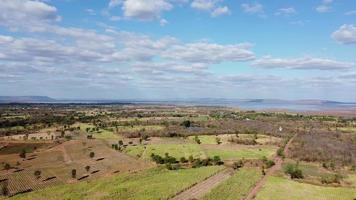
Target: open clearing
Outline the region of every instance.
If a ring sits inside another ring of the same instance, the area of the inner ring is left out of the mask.
[[[233,176],[215,188],[211,190],[211,192],[205,195],[202,199],[203,200],[214,200],[218,199],[231,200],[242,200],[257,181],[261,178],[262,175],[259,168],[243,168],[239,170],[233,175]]]
[[[301,183],[281,177],[272,176],[268,178],[266,183],[256,197],[256,200],[298,200],[302,199],[325,200],[351,200],[356,198],[356,189],[354,188],[330,187],[326,187],[314,185],[303,183]]]
[[[150,159],[150,155],[153,153],[158,155],[163,156],[167,153],[172,156],[178,159],[182,157],[189,158],[187,157],[192,156],[195,158],[204,158],[208,157],[220,156],[224,160],[235,160],[244,158],[245,159],[260,159],[264,156],[269,157],[273,156],[276,151],[277,147],[271,146],[266,146],[258,145],[254,146],[240,145],[201,145],[189,143],[185,143],[181,144],[152,144],[146,145],[128,146],[125,150],[126,153],[132,156],[139,157],[143,159]]]
[[[29,199],[45,200],[52,199],[111,199],[134,200],[148,200],[167,199],[173,196],[178,192],[198,182],[200,182],[210,176],[223,169],[223,166],[212,166],[210,167],[206,167],[187,169],[183,169],[175,171],[171,171],[161,168],[142,171],[135,174],[127,173],[108,178],[104,178],[93,181],[82,182],[74,184],[61,185],[13,197],[12,199],[24,200]]]

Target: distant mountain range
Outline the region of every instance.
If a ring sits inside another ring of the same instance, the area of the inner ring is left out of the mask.
[[[45,96],[0,96],[0,103],[48,103],[55,102],[56,100],[52,98]]]
[[[111,99],[113,100],[77,99],[55,99],[50,97],[44,96],[0,96],[0,103],[4,104],[5,103],[63,103],[86,104],[154,104],[177,105],[191,105],[214,106],[225,106],[238,107],[248,109],[275,109],[279,108],[283,109],[300,110],[316,110],[334,108],[341,108],[339,107],[348,108],[356,108],[356,103],[348,102],[343,102],[324,100],[311,99],[303,100],[293,100],[271,99],[238,99],[216,98],[181,99],[157,100],[131,99],[123,100],[119,100]]]

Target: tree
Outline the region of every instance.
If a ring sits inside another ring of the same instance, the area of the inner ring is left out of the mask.
[[[197,144],[201,144],[201,142],[199,138],[198,139],[198,135],[197,137],[196,135],[194,139]]]
[[[243,163],[240,159],[239,161],[233,163],[233,168],[236,170],[242,167],[243,167]]]
[[[90,166],[86,166],[85,169],[88,173],[90,169]]]
[[[191,122],[188,120],[184,120],[186,121],[183,121],[181,125],[187,128],[191,126]]]
[[[89,157],[92,158],[96,155],[95,154],[94,152],[90,152]]]
[[[4,165],[4,169],[7,170],[11,169],[11,167],[9,163],[5,163]]]
[[[41,175],[41,171],[40,170],[36,170],[34,173],[34,176],[38,179],[39,179]]]
[[[216,138],[216,142],[218,145],[221,144],[221,138],[217,137]]]
[[[1,195],[6,196],[9,194],[8,185],[8,181],[3,181],[1,184],[0,191],[1,189],[0,193],[1,191]]]
[[[26,150],[24,149],[22,149],[19,155],[21,158],[25,159],[26,157]]]
[[[76,178],[76,173],[77,173],[76,169],[72,169],[71,173],[72,177],[72,178]]]

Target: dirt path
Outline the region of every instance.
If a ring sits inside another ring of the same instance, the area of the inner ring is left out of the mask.
[[[275,165],[268,170],[263,178],[258,181],[252,190],[251,189],[249,193],[246,197],[245,200],[253,200],[262,187],[265,183],[268,177],[274,173],[282,168],[283,160],[281,157],[277,156],[274,159]],[[298,135],[296,133],[288,142],[285,146],[283,151],[285,156],[289,155],[288,154],[290,145],[295,137]]]
[[[213,188],[217,186],[217,185],[231,177],[234,173],[232,169],[226,169],[201,182],[195,185],[189,189],[180,193],[171,199],[174,200],[187,200],[198,199],[202,197],[207,193]]]

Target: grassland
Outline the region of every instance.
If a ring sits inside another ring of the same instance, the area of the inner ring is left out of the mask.
[[[235,160],[244,158],[247,159],[259,159],[263,157],[263,156],[270,157],[276,152],[276,147],[270,146],[262,146],[264,147],[257,146],[252,148],[244,147],[233,149],[226,147],[222,146],[218,146],[218,148],[213,148],[191,143],[185,143],[183,144],[154,144],[146,145],[146,150],[143,145],[133,146],[128,146],[125,150],[126,153],[132,156],[136,156],[145,159],[149,159],[152,153],[163,156],[167,153],[172,156],[177,158],[193,156],[195,158],[206,158],[208,155],[209,157],[220,156],[224,160]]]
[[[224,167],[219,166],[214,166],[191,169],[184,169],[175,171],[171,171],[161,168],[148,170],[139,172],[136,174],[123,174],[113,177],[98,180],[91,182],[83,182],[75,184],[69,184],[52,187],[26,194],[16,196],[10,199],[20,200],[35,199],[39,200],[56,199],[103,199],[144,200],[148,200],[167,199],[183,189],[188,187],[193,184],[199,182],[215,173]]]
[[[221,143],[224,144],[229,143],[229,139],[232,138],[236,138],[236,135],[234,134],[222,134],[222,135],[215,136],[217,135],[199,135],[198,137],[202,145],[203,144],[217,144],[216,138],[219,138]],[[256,141],[258,144],[277,143],[281,141],[281,139],[280,138],[264,135],[259,134],[257,137]],[[254,135],[252,134],[239,134],[239,139],[246,140],[254,139]],[[189,136],[188,138],[192,141],[194,141],[195,137],[196,136]]]
[[[188,158],[191,155],[196,158],[201,158],[206,157],[205,153],[204,152],[200,147],[198,144],[192,144],[186,143],[188,144],[157,144],[147,145],[145,150],[143,146],[130,146],[126,148],[126,153],[127,153],[134,156],[141,155],[140,157],[144,159],[149,159],[152,153],[163,156],[167,153],[171,156],[178,158],[184,157]]]
[[[293,200],[307,199],[320,200],[353,200],[356,196],[356,192],[355,188],[328,187],[314,185],[303,183],[296,182],[285,178],[272,176],[268,178],[266,183],[262,189],[257,195],[256,200],[286,200],[284,199]]]
[[[262,175],[259,169],[257,168],[242,168],[233,176],[226,181],[215,188],[209,193],[202,198],[202,200],[214,200],[218,199],[231,200],[242,200],[253,186],[260,178]]]
[[[276,147],[268,146],[264,147],[258,148],[243,148],[234,150],[230,149],[225,149],[221,148],[217,149],[205,149],[204,152],[205,152],[207,156],[211,157],[215,156],[219,156],[224,160],[233,160],[245,158],[246,159],[260,159],[264,157],[264,156],[268,157],[272,157],[272,156],[276,151]]]

